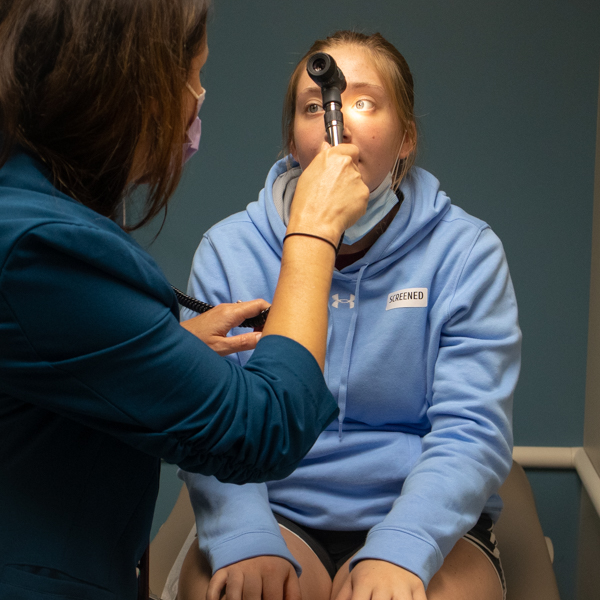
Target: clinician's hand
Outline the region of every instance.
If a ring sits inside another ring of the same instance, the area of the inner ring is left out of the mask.
[[[264,300],[259,299],[250,301],[232,304],[228,303],[221,304],[198,316],[181,323],[182,326],[204,342],[213,350],[222,356],[242,351],[254,349],[262,334],[258,332],[250,332],[235,336],[227,337],[227,333],[233,328],[241,324],[245,319],[256,316],[271,305]]]
[[[238,562],[216,571],[211,579],[206,596],[206,600],[220,600],[222,591],[226,588],[223,598],[227,600],[301,600],[299,581],[294,568],[290,562],[280,557],[274,556],[260,556],[254,558]]]
[[[341,144],[333,148],[324,142],[321,150],[303,172],[298,181],[292,204],[286,235],[295,234],[284,242],[279,278],[273,299],[273,305],[264,328],[264,336],[275,334],[290,338],[304,346],[324,370],[327,334],[327,306],[337,246],[345,229],[365,214],[369,193],[358,168],[359,152],[357,147],[351,144]],[[316,239],[310,235],[320,237],[326,240]],[[310,236],[297,235],[304,233]]]
[[[424,586],[420,578],[408,571],[389,562],[380,560],[362,560],[354,567],[335,599],[336,600],[427,600]]]
[[[355,145],[345,143],[334,147],[324,142],[320,151],[303,171],[298,181],[291,210],[287,233],[299,231],[320,235],[332,241],[336,246],[345,229],[353,224],[365,214],[369,194],[369,190],[363,181],[358,168],[359,150]]]

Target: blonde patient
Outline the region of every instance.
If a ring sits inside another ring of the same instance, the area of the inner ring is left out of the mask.
[[[320,90],[306,74],[306,58],[315,51],[329,52],[346,77],[347,87],[343,94],[344,142],[358,146],[358,168],[371,194],[366,215],[345,233],[337,259],[330,297],[326,380],[340,408],[340,417],[327,428],[295,472],[283,481],[238,486],[220,483],[216,479],[183,472],[198,521],[198,538],[184,560],[179,583],[179,600],[406,600],[502,600],[507,592],[493,529],[502,506],[496,492],[511,468],[511,400],[520,364],[520,337],[514,293],[501,243],[489,227],[452,204],[435,177],[414,165],[417,143],[412,75],[402,55],[381,36],[342,31],[312,45],[291,76],[284,107],[284,143],[290,155],[273,166],[257,202],[211,229],[202,240],[195,258],[188,291],[212,304],[256,297],[271,298],[277,279],[281,246],[299,174],[310,165],[326,140]],[[245,365],[250,352],[241,352],[232,359]]]

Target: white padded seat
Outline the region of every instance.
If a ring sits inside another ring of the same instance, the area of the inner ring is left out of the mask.
[[[541,525],[539,520],[531,487],[523,469],[519,464],[513,461],[511,472],[499,492],[505,505],[495,529],[507,584],[507,600],[560,600],[558,589],[551,561],[551,542],[544,537]]]

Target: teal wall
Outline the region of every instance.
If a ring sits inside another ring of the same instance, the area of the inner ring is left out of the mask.
[[[522,373],[515,399],[514,426],[517,445],[576,446],[582,445],[595,144],[600,46],[600,3],[595,0],[505,0],[501,2],[474,0],[431,0],[419,2],[400,0],[305,0],[301,2],[217,0],[209,32],[210,57],[202,75],[208,96],[202,110],[203,134],[200,153],[189,163],[159,239],[149,248],[173,284],[185,287],[194,250],[206,228],[255,199],[280,148],[280,119],[282,99],[291,69],[313,40],[341,28],[381,32],[403,52],[414,73],[421,139],[418,163],[434,173],[455,203],[488,222],[504,242],[517,294],[524,340]],[[562,519],[566,508],[577,518],[579,489],[577,479],[558,473],[531,476],[536,495],[555,498],[562,511],[543,504],[548,527]],[[565,600],[572,596],[569,559],[577,548],[569,533],[556,532],[557,566]],[[136,237],[145,243],[157,228],[150,227]]]

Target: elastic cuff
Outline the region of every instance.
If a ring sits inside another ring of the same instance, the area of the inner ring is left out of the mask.
[[[209,560],[213,573],[222,568],[240,561],[261,556],[278,556],[287,560],[293,565],[298,576],[302,574],[302,569],[294,558],[281,535],[268,532],[258,532],[254,531],[230,538],[209,551]]]
[[[426,588],[433,576],[439,569],[443,563],[443,557],[439,549],[428,542],[410,533],[401,530],[386,528],[388,529],[376,529],[371,531],[364,546],[352,559],[350,566],[350,571],[359,561],[371,559],[382,560],[398,565],[418,576]]]

